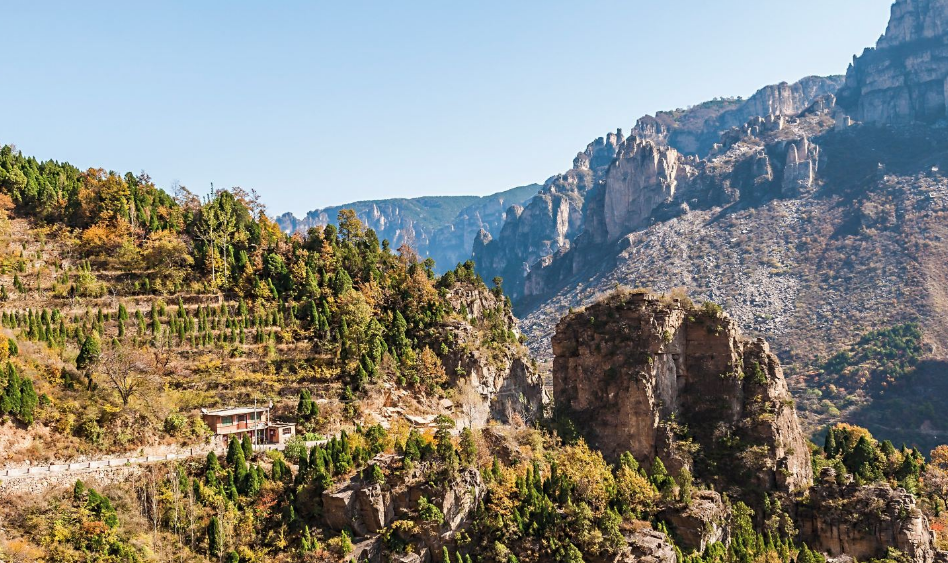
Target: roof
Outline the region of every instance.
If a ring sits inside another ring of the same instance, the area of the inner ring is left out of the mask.
[[[212,410],[206,410],[201,413],[205,415],[224,416],[229,416],[253,413],[254,412],[263,412],[267,410],[266,405],[261,407],[236,407]]]

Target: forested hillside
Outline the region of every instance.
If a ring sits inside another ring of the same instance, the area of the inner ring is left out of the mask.
[[[78,452],[127,450],[158,441],[201,441],[208,431],[196,415],[199,409],[231,404],[274,401],[276,412],[292,417],[299,391],[317,390],[328,411],[306,430],[325,431],[360,418],[359,404],[382,391],[400,393],[425,413],[452,387],[459,361],[468,361],[461,345],[486,350],[497,366],[522,353],[506,302],[498,287],[491,293],[466,263],[440,278],[434,275],[432,260],[421,261],[408,246],[395,250],[346,210],[339,213],[338,224],[291,236],[282,233],[266,215],[255,195],[238,189],[219,191],[201,199],[181,187],[173,197],[155,187],[147,176],[121,175],[99,169],[81,171],[69,165],[26,158],[9,146],[0,151],[0,191],[5,215],[0,293],[3,326],[10,343],[9,381],[32,381],[40,397],[20,418],[37,428],[9,430],[5,459],[58,459]],[[469,326],[462,342],[454,337],[461,326]]]

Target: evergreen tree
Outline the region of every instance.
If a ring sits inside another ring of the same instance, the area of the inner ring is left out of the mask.
[[[825,438],[823,451],[828,458],[832,458],[836,456],[837,452],[837,448],[834,429],[830,427]]]
[[[469,427],[466,427],[462,430],[459,442],[459,453],[462,465],[466,467],[471,467],[475,463],[477,455],[477,445],[473,433]]]
[[[243,450],[244,458],[247,460],[251,459],[253,455],[253,447],[251,438],[249,433],[243,436],[241,445]]]
[[[881,477],[879,454],[875,447],[865,435],[861,436],[852,450],[844,459],[844,464],[850,472],[865,481],[870,482],[876,480]]]
[[[207,536],[208,556],[214,558],[220,558],[223,551],[223,533],[222,528],[217,516],[212,516],[207,528]]]
[[[228,450],[226,456],[226,460],[229,466],[233,466],[234,462],[235,464],[239,450],[241,456],[243,457],[242,447],[238,441],[237,441],[236,437],[232,436],[229,441],[228,446]]]
[[[83,342],[76,360],[76,365],[77,369],[85,371],[95,365],[98,360],[101,353],[101,347],[98,335],[93,331]]]
[[[21,389],[20,398],[21,402],[18,415],[20,420],[27,425],[31,425],[34,421],[34,412],[38,404],[38,398],[34,389],[32,381],[25,377],[21,382]]]

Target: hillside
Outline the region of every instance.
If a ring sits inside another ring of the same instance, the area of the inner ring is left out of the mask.
[[[314,226],[324,226],[337,220],[338,213],[343,209],[353,209],[362,223],[376,231],[380,239],[388,239],[392,247],[397,249],[403,244],[411,245],[423,258],[429,257],[435,260],[435,271],[442,273],[469,259],[475,235],[482,229],[488,232],[496,231],[502,223],[505,211],[509,206],[522,203],[536,194],[541,186],[533,184],[486,196],[445,196],[362,201],[310,211],[301,219],[288,212],[275,219],[284,232],[292,233],[297,232],[304,233]]]

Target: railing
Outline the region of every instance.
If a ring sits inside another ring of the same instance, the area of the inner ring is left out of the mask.
[[[14,477],[52,475],[72,471],[90,471],[100,469],[117,468],[126,466],[188,458],[198,456],[203,456],[213,450],[224,452],[223,448],[190,448],[186,451],[161,455],[153,455],[136,457],[116,458],[59,464],[52,464],[44,466],[30,466],[14,468],[0,469],[0,477]]]
[[[41,466],[30,466],[14,468],[0,469],[0,478],[37,477],[79,471],[89,471],[124,467],[149,463],[185,459],[199,456],[204,457],[211,451],[222,454],[227,451],[225,447],[219,446],[215,447],[191,448],[185,451],[160,455],[117,458]],[[287,444],[258,444],[253,446],[253,451],[262,452],[285,449]],[[306,447],[310,448],[318,444],[323,446],[327,440],[305,442]]]

